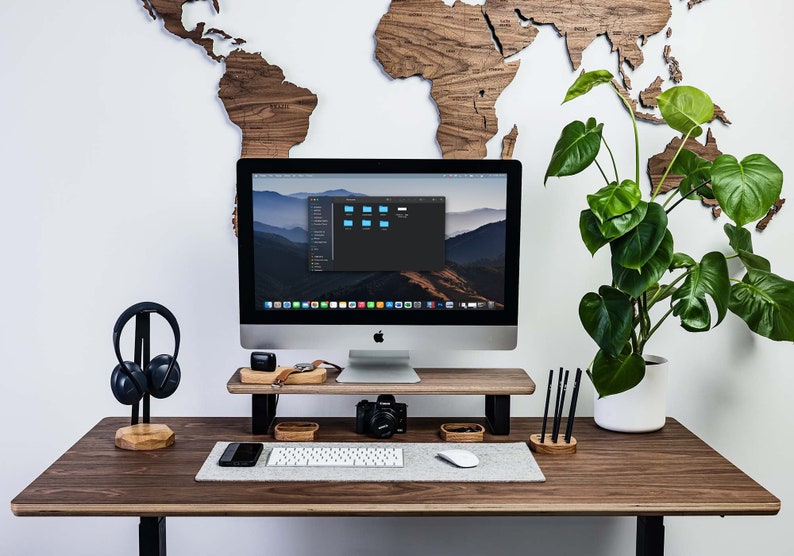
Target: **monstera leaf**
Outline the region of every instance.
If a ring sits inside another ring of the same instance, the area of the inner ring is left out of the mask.
[[[711,326],[711,313],[706,299],[707,295],[711,297],[717,310],[717,321],[714,326],[718,325],[723,319],[727,312],[731,288],[726,259],[722,253],[716,252],[710,252],[704,256],[700,263],[690,266],[689,272],[681,285],[672,296],[673,315],[681,317],[681,326],[685,329],[693,332],[710,330]]]
[[[710,97],[704,92],[696,88],[687,86],[676,86],[658,95],[657,100],[660,111],[665,121],[671,128],[684,134],[688,134],[693,137],[699,136],[702,132],[700,125],[708,122],[713,118],[714,104]]]
[[[782,190],[783,174],[779,167],[762,154],[753,154],[739,161],[731,155],[722,155],[716,158],[712,166],[712,185],[715,197],[726,215],[741,227],[752,221],[763,217],[778,198]]]
[[[612,270],[614,283],[621,290],[627,293],[634,298],[638,298],[641,294],[655,284],[663,275],[672,262],[674,246],[672,234],[667,230],[664,237],[656,252],[649,261],[638,270],[626,268],[618,265],[613,256],[612,263]]]
[[[599,350],[594,360],[589,375],[600,397],[603,397],[620,393],[629,390],[637,385],[645,377],[645,362],[642,356],[635,353],[625,354],[618,358],[612,357]]]
[[[595,193],[586,197],[588,205],[594,214],[601,223],[613,218],[627,213],[635,208],[640,202],[642,195],[638,185],[634,181],[626,179],[619,183],[613,182],[602,188]]]
[[[626,294],[614,288],[607,286],[601,286],[598,293],[590,292],[583,297],[579,305],[579,315],[584,328],[603,351],[613,357],[617,357],[630,338],[633,311],[631,302]]]
[[[608,70],[595,70],[588,72],[583,72],[576,80],[573,85],[569,88],[563,101],[563,104],[571,100],[587,93],[595,87],[599,85],[611,82],[615,78]]]
[[[753,252],[751,233],[745,228],[735,226],[730,223],[726,223],[723,228],[724,231],[729,240],[729,244],[736,252],[745,251],[751,253]]]
[[[729,309],[745,321],[753,332],[773,340],[784,341],[794,341],[794,282],[780,277],[768,271],[749,268],[747,274],[742,281],[734,284],[731,289]]]
[[[573,121],[564,128],[556,144],[544,178],[544,185],[550,175],[559,177],[577,174],[586,168],[595,160],[600,148],[603,124],[597,124],[595,118],[590,118],[586,123],[579,121]]]
[[[581,211],[579,223],[580,232],[582,239],[591,255],[594,255],[600,248],[609,243],[609,239],[604,236],[600,229],[598,220],[590,209]]]
[[[656,252],[667,231],[668,218],[663,208],[657,203],[649,203],[645,217],[637,226],[611,243],[612,255],[616,263],[623,267],[638,270],[642,268]]]

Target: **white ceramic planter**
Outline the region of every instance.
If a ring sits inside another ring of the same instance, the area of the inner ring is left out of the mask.
[[[667,407],[668,360],[661,357],[646,355],[646,374],[641,383],[629,391],[599,399],[596,391],[594,405],[594,416],[596,424],[605,429],[619,432],[636,433],[649,432],[661,429],[665,423]]]

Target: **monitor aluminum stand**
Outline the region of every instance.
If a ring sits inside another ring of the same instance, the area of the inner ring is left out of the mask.
[[[341,383],[366,383],[389,384],[404,384],[421,382],[419,377],[409,362],[409,352],[405,350],[350,350],[348,364],[335,380]]]

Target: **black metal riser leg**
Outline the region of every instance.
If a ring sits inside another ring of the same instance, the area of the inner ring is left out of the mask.
[[[276,415],[276,394],[252,394],[252,434],[268,434],[269,429]]]
[[[510,432],[510,395],[485,395],[485,414],[492,433],[496,435],[508,435]]]
[[[637,537],[636,556],[664,556],[664,531],[663,516],[639,516],[637,519]]]
[[[164,515],[159,517],[141,517],[139,527],[139,556],[166,556],[166,521]]]

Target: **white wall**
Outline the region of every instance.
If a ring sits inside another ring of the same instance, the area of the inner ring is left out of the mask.
[[[166,34],[137,1],[93,2],[3,2],[0,11],[0,164],[3,196],[0,204],[2,404],[5,443],[0,458],[0,500],[9,501],[103,416],[127,414],[111,395],[107,381],[114,362],[110,329],[121,310],[140,299],[155,299],[172,309],[181,323],[183,383],[176,395],[152,407],[157,415],[247,415],[250,401],[227,393],[224,383],[248,355],[238,344],[235,240],[229,227],[240,135],[215,95],[222,69],[193,45]],[[569,121],[595,112],[628,165],[628,118],[604,93],[561,107],[559,102],[574,76],[560,40],[548,27],[521,57],[522,68],[498,105],[501,128],[521,127],[515,154],[524,164],[525,180],[520,347],[514,352],[419,357],[419,364],[525,366],[537,380],[552,366],[585,366],[595,350],[575,316],[580,295],[607,279],[606,260],[592,261],[578,238],[577,217],[594,177],[541,185],[546,163],[561,126]],[[788,441],[794,424],[792,346],[752,337],[742,322],[730,315],[719,329],[704,335],[688,334],[671,322],[650,348],[672,359],[670,413],[784,501],[778,517],[667,518],[667,554],[738,554],[791,555],[794,451]],[[435,157],[436,112],[420,79],[392,82],[373,58],[373,32],[388,0],[275,2],[223,1],[218,26],[246,38],[293,81],[312,89],[320,98],[306,143],[293,149],[293,156]],[[278,548],[279,554],[422,554],[525,553],[526,542],[542,539],[539,553],[633,554],[634,520],[597,518],[196,519],[168,518],[170,555],[226,553],[229,539],[248,554]],[[735,123],[731,126],[714,125],[720,147],[741,156],[763,151],[790,173],[790,130],[794,128],[786,37],[794,10],[787,0],[767,0],[752,7],[740,0],[709,0],[688,12],[685,2],[674,1],[672,52],[682,64],[686,83],[707,89]],[[0,511],[0,554],[135,555],[135,518],[18,518]],[[721,225],[692,203],[675,223],[677,248],[698,255],[722,245]],[[754,236],[757,251],[771,258],[776,272],[794,278],[791,250],[794,208],[786,208],[765,234]],[[280,410],[285,415],[352,415],[354,397],[323,399],[300,396],[283,399]],[[482,414],[481,399],[411,398],[411,415]],[[647,64],[633,78],[638,89],[663,70],[662,38],[653,38],[646,49]],[[605,39],[585,50],[584,66],[615,68]],[[646,156],[662,149],[670,136],[646,124],[642,129]],[[543,396],[513,401],[517,415],[540,415]],[[166,328],[155,328],[155,351],[172,349]],[[283,353],[282,361],[318,355],[337,360],[345,353]],[[592,402],[585,394],[580,413],[592,414]]]

